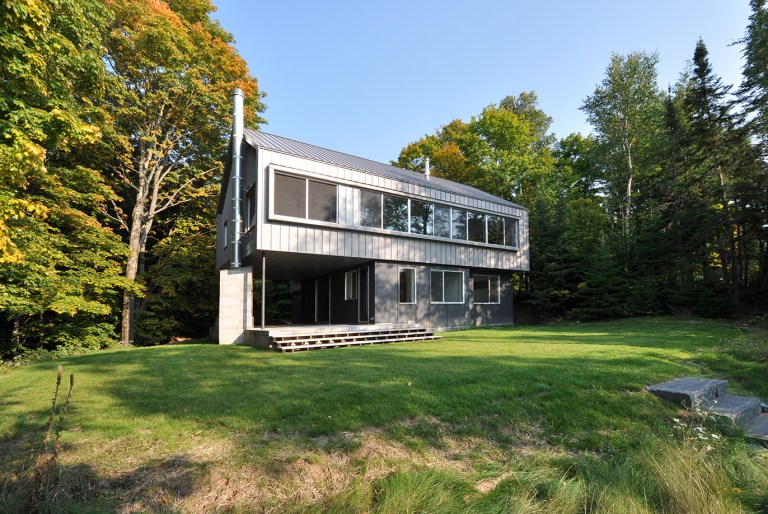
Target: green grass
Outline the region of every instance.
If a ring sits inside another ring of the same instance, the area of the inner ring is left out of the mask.
[[[643,391],[645,386],[683,375],[729,378],[732,390],[768,397],[767,363],[762,362],[767,338],[759,332],[722,322],[661,318],[598,323],[474,330],[447,334],[439,341],[280,354],[242,347],[181,345],[100,352],[61,359],[65,374],[74,373],[76,382],[59,460],[60,478],[46,490],[45,504],[51,511],[141,511],[504,512],[765,512],[768,507],[768,458],[733,434],[726,438],[718,425],[685,417],[682,424],[671,421],[682,412]],[[42,441],[55,378],[55,363],[48,362],[0,373],[0,510],[19,511],[31,492],[34,457]]]

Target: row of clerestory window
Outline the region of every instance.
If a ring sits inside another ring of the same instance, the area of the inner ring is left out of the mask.
[[[365,190],[361,190],[360,209],[360,222],[361,226],[422,235],[514,247],[518,247],[518,231],[519,221],[514,218],[482,213],[460,208]]]
[[[518,247],[519,219],[478,212],[466,209],[365,190],[360,190],[360,226],[399,232],[511,247]],[[274,187],[274,214],[331,223],[337,223],[338,198],[336,185],[286,174],[276,173]],[[248,203],[246,211],[250,214],[255,213],[255,206]]]

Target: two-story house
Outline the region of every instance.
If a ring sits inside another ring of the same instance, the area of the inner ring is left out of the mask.
[[[434,176],[403,169],[242,127],[242,93],[235,89],[235,123],[218,208],[217,266],[220,274],[219,342],[224,344],[248,342],[248,332],[265,323],[263,313],[253,313],[253,279],[290,280],[294,301],[294,325],[419,326],[435,330],[490,324],[505,324],[513,322],[513,272],[529,269],[527,209],[481,190]]]

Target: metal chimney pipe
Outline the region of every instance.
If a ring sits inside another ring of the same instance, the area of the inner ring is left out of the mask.
[[[232,197],[231,250],[231,257],[230,268],[237,268],[241,267],[241,254],[240,241],[242,230],[242,222],[241,218],[242,204],[242,155],[241,151],[244,129],[244,92],[238,88],[234,88],[232,92],[233,112],[233,123],[231,136],[232,152],[231,180],[230,185]]]
[[[429,157],[426,157],[425,160],[425,175],[428,179],[431,175],[430,168],[430,161]]]

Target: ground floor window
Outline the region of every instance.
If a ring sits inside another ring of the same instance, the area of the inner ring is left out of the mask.
[[[499,276],[475,275],[473,278],[473,299],[474,303],[485,304],[496,304],[500,303],[499,296],[499,291],[500,281]]]
[[[464,303],[464,275],[462,271],[431,270],[431,299],[432,303]]]
[[[399,273],[399,303],[415,303],[416,299],[415,276],[415,269],[411,268],[400,268]]]
[[[358,285],[358,275],[356,270],[354,271],[350,271],[345,273],[345,300],[352,300],[357,299]]]

